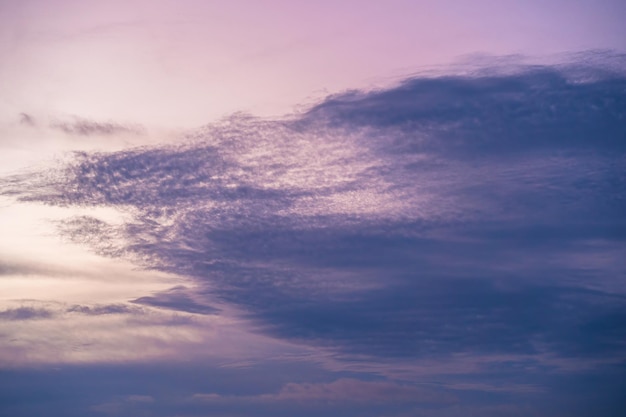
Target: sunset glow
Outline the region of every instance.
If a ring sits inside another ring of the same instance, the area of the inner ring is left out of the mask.
[[[0,416],[75,417],[325,416],[358,417],[426,417],[617,416],[625,413],[626,337],[626,193],[626,6],[620,1],[318,1],[148,1],[0,0]]]

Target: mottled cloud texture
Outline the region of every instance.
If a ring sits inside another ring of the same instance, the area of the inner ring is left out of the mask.
[[[623,56],[611,55],[600,65],[580,64],[486,69],[469,74],[411,78],[387,89],[348,92],[329,97],[303,113],[281,120],[263,120],[241,114],[191,132],[182,144],[109,153],[76,153],[70,163],[51,170],[1,180],[0,193],[24,201],[63,206],[111,206],[128,214],[127,221],[116,225],[91,216],[74,217],[61,224],[62,233],[102,254],[130,259],[144,267],[192,277],[197,287],[180,287],[137,299],[133,303],[198,314],[220,314],[212,300],[234,306],[258,333],[317,349],[331,359],[325,369],[365,374],[320,382],[285,382],[265,391],[220,392],[195,386],[175,404],[143,403],[155,415],[205,415],[294,415],[293,401],[316,402],[315,408],[300,404],[296,415],[387,415],[503,415],[589,415],[595,405],[613,416],[625,404],[610,387],[625,374],[626,294],[624,261],[626,166],[626,79]],[[118,400],[115,415],[132,415],[137,405]],[[358,379],[367,373],[386,380],[377,382]],[[417,382],[436,381],[436,388],[422,389]],[[582,382],[585,375],[595,375],[597,385]],[[497,386],[521,387],[499,392]],[[250,402],[266,402],[254,409]],[[155,394],[148,388],[138,394]]]

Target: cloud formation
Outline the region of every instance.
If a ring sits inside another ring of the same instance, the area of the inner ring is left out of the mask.
[[[282,402],[311,403],[357,404],[404,403],[451,403],[456,402],[456,398],[448,393],[439,392],[428,388],[399,384],[387,381],[365,381],[354,379],[345,378],[328,383],[289,383],[284,386],[275,394],[263,394],[255,396],[226,396],[214,393],[204,394],[194,394],[191,400],[206,402],[259,402],[263,403]]]
[[[157,307],[198,314],[216,314],[220,310],[214,307],[199,303],[193,300],[193,294],[183,286],[177,286],[166,291],[158,293],[152,296],[147,296],[141,297],[132,301],[133,303]]]
[[[25,307],[21,307],[0,311],[0,320],[9,320],[13,321],[28,320],[36,319],[49,318],[53,316],[52,312],[46,309],[29,307],[23,306]]]
[[[19,117],[20,121],[20,124],[31,127],[33,127],[37,125],[36,119],[31,115],[27,113],[20,113]]]
[[[383,373],[386,366],[399,363],[407,369],[426,363],[481,363],[470,370],[474,378],[514,380],[518,386],[530,386],[556,374],[623,369],[626,334],[626,291],[622,256],[625,237],[626,78],[622,56],[609,56],[613,66],[580,65],[519,67],[457,75],[411,78],[393,87],[372,91],[353,91],[329,97],[305,112],[282,120],[264,120],[240,114],[190,133],[181,144],[108,153],[76,153],[70,163],[45,171],[0,180],[0,194],[24,201],[63,206],[114,207],[129,215],[121,226],[92,216],[74,217],[61,224],[60,232],[102,254],[130,259],[144,267],[192,277],[194,288],[179,287],[135,299],[133,303],[202,315],[217,314],[213,300],[232,306],[260,334],[318,349],[341,363]],[[340,379],[333,383],[292,383],[266,399],[348,400],[357,391],[373,401],[379,397],[403,399],[420,395],[412,386]],[[224,399],[201,393],[203,400]]]
[[[93,306],[81,305],[73,305],[65,310],[69,313],[79,313],[89,315],[93,315],[124,314],[137,314],[142,312],[142,310],[135,308],[135,309],[130,306],[122,304],[112,304],[108,305],[97,305]]]
[[[50,123],[50,127],[70,135],[83,136],[93,136],[95,135],[108,136],[124,134],[140,134],[144,131],[140,126],[136,125],[121,124],[114,122],[99,122],[81,118],[75,118],[71,121],[55,121]],[[32,123],[25,123],[24,115],[22,117],[22,123],[32,125]],[[25,115],[28,117],[28,121],[33,121],[32,117]]]

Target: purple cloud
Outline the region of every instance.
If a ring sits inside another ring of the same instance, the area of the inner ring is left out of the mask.
[[[122,124],[114,122],[98,122],[81,118],[76,118],[71,121],[56,121],[50,124],[50,127],[70,135],[83,136],[90,136],[97,135],[106,136],[122,134],[130,134],[137,135],[143,133],[143,128],[137,125]]]
[[[285,385],[275,394],[262,394],[254,396],[226,396],[214,393],[204,394],[195,394],[191,399],[195,401],[214,402],[237,402],[241,401],[252,402],[289,402],[323,404],[335,403],[342,404],[358,403],[362,404],[397,403],[449,403],[457,401],[456,397],[448,393],[418,386],[400,384],[388,381],[366,381],[354,379],[344,378],[328,383],[289,383]]]
[[[0,320],[20,321],[23,320],[44,319],[52,317],[54,313],[46,309],[41,308],[27,307],[19,307],[0,311]]]
[[[181,144],[107,152],[77,152],[69,163],[44,171],[1,179],[0,194],[21,201],[71,207],[112,207],[125,213],[126,221],[114,225],[94,215],[73,217],[61,222],[58,232],[102,255],[127,258],[143,268],[182,275],[194,284],[135,298],[133,304],[212,316],[218,311],[211,300],[230,307],[253,332],[275,341],[308,349],[315,354],[292,360],[299,364],[317,361],[335,372],[322,378],[275,380],[271,389],[228,390],[194,384],[178,397],[196,399],[184,405],[192,416],[234,410],[244,415],[253,406],[289,403],[291,407],[322,402],[345,404],[353,410],[394,402],[405,404],[396,411],[408,413],[415,404],[444,404],[455,398],[464,405],[483,395],[481,406],[528,400],[544,410],[547,395],[571,399],[565,388],[584,393],[580,401],[589,405],[598,397],[586,393],[584,378],[595,371],[608,388],[623,374],[626,307],[620,253],[626,235],[623,163],[625,153],[626,79],[624,72],[576,64],[568,66],[541,66],[432,77],[414,77],[389,88],[332,95],[305,112],[278,121],[239,116],[195,130]],[[414,369],[422,365],[441,390],[424,389]],[[601,398],[616,405],[618,396],[608,390]],[[379,381],[392,371],[407,378]],[[75,311],[95,314],[95,306]],[[214,320],[230,319],[221,310]],[[497,385],[519,388],[497,390]]]

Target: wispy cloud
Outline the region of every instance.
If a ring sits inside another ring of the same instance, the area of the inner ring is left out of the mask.
[[[74,305],[65,310],[70,313],[79,313],[89,315],[95,315],[120,314],[135,314],[144,312],[139,308],[134,308],[130,306],[122,304],[112,304],[108,305],[97,305],[93,306],[81,305]]]
[[[198,314],[216,314],[220,309],[207,305],[198,302],[193,299],[193,292],[182,286],[177,286],[166,291],[150,296],[141,297],[131,301],[134,303],[175,310]]]
[[[322,404],[335,403],[346,404],[355,403],[366,404],[389,403],[449,403],[457,401],[454,396],[445,392],[417,386],[405,385],[387,381],[367,381],[346,378],[327,383],[289,383],[284,386],[275,394],[262,394],[254,396],[226,396],[214,393],[202,394],[193,394],[192,401],[213,402],[289,402]]]
[[[27,113],[20,113],[19,118],[20,124],[27,126],[32,127],[36,126],[37,124],[35,117]]]
[[[24,320],[41,319],[50,318],[54,315],[52,312],[46,309],[41,308],[25,307],[20,307],[16,308],[0,311],[0,320],[8,320],[17,321]]]
[[[55,121],[50,123],[50,127],[70,135],[83,136],[92,136],[96,135],[107,136],[121,134],[133,134],[135,135],[143,133],[143,128],[138,125],[122,124],[108,121],[106,122],[99,122],[82,118],[75,118],[70,121]]]
[[[137,412],[136,407],[153,403],[155,401],[153,397],[146,395],[135,395],[130,395],[107,402],[90,406],[89,410],[108,415],[118,415],[123,412]]]

